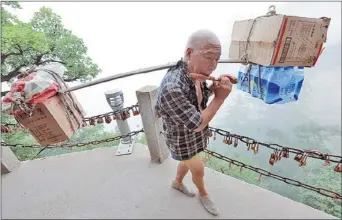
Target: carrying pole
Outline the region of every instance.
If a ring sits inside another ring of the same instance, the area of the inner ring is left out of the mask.
[[[157,71],[170,68],[176,65],[176,62],[172,62],[174,63],[170,63],[162,65],[145,68],[117,74],[106,77],[89,82],[83,84],[68,88],[62,92],[68,92],[73,91],[92,86],[102,83],[111,81],[113,80],[141,74]],[[241,60],[227,59],[223,59],[218,61],[220,62],[218,63],[243,63],[245,62]]]

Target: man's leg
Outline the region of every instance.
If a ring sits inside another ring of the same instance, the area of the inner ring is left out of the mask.
[[[186,164],[189,168],[192,174],[192,179],[194,183],[198,189],[200,194],[200,199],[203,205],[208,212],[214,215],[218,215],[219,213],[214,203],[208,195],[207,191],[205,190],[204,181],[204,166],[202,160],[198,153],[196,156],[195,156],[191,159],[185,162]]]
[[[180,161],[177,169],[177,173],[175,181],[177,184],[181,185],[184,178],[187,173],[188,173],[189,169],[188,167],[184,162]]]
[[[194,184],[195,184],[199,191],[201,197],[206,197],[208,194],[204,186],[204,166],[201,157],[198,155],[197,155],[192,158],[191,159],[184,162],[190,170],[192,174],[192,179]]]
[[[183,180],[185,176],[189,170],[188,166],[184,163],[185,162],[180,161],[177,170],[176,179],[173,181],[172,186],[174,188],[178,190],[191,197],[195,196],[195,193],[191,192],[183,183]]]

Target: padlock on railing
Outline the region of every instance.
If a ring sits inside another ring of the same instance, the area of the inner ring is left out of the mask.
[[[82,126],[82,127],[86,127],[88,125],[86,121],[83,121]]]
[[[283,148],[282,155],[282,157],[287,158],[289,158],[290,154],[289,149],[287,148]]]
[[[94,118],[90,118],[89,120],[89,124],[93,126],[95,125],[95,119]]]
[[[238,138],[236,137],[234,138],[234,142],[233,146],[236,147],[238,146]]]
[[[110,116],[111,115],[106,115],[105,117],[105,121],[107,124],[111,123],[112,119]]]
[[[336,165],[334,169],[335,172],[337,172],[341,173],[342,171],[342,161]]]
[[[139,108],[135,106],[135,107],[132,108],[133,114],[133,116],[136,116],[140,114]]]
[[[97,120],[98,125],[99,124],[102,124],[104,121],[102,117],[99,117]]]

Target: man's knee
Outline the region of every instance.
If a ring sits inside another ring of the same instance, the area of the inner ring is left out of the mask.
[[[193,176],[199,177],[203,177],[204,175],[204,167],[202,161],[200,157],[195,157],[197,158],[194,158],[186,162],[186,163],[188,166]]]
[[[195,167],[195,168],[191,170],[192,175],[198,177],[204,177],[204,168],[202,167]]]

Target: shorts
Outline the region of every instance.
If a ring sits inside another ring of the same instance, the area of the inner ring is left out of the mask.
[[[171,153],[171,156],[174,160],[186,162],[189,161],[191,161],[198,158],[199,156],[200,158],[200,153],[202,152],[198,152],[198,153],[191,157],[187,157],[181,156],[183,157],[177,156],[175,156],[175,155]]]

